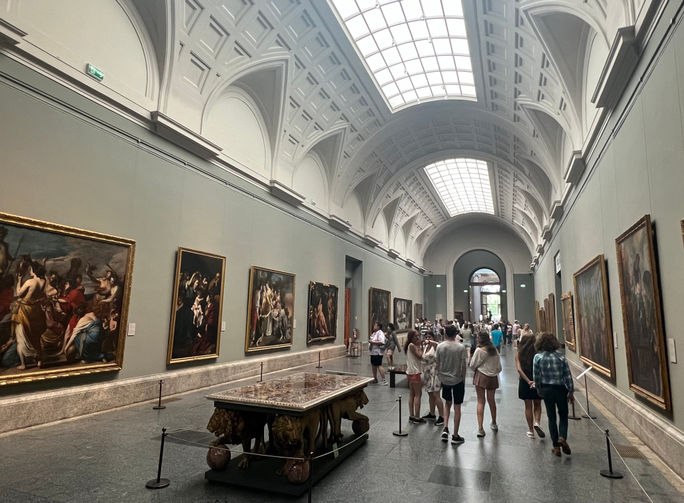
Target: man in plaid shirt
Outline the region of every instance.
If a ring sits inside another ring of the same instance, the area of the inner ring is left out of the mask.
[[[542,397],[545,403],[551,437],[553,441],[552,451],[554,455],[561,456],[561,450],[568,455],[572,452],[567,442],[568,424],[568,402],[573,403],[574,382],[567,361],[558,351],[560,344],[553,334],[543,333],[536,342],[535,347],[538,352],[534,357],[533,366],[533,382],[531,386],[536,387],[538,392]]]

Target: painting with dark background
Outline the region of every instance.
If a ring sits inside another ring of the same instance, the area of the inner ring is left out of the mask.
[[[295,275],[283,272],[252,266],[250,270],[248,295],[248,312],[245,345],[245,351],[249,352],[288,347],[292,346],[295,292]]]
[[[307,343],[320,342],[328,340],[332,340],[336,339],[337,320],[338,290],[337,286],[312,281],[309,285],[308,319],[307,336]]]
[[[122,368],[135,243],[131,240],[55,224],[0,213],[0,385],[49,377],[118,370]]]
[[[390,303],[391,293],[388,291],[371,287],[369,291],[369,325],[368,327],[369,333],[372,333],[374,323],[378,322],[382,324],[384,330],[387,326],[390,320]]]
[[[175,363],[192,360],[214,358],[218,357],[220,345],[220,329],[223,300],[223,289],[225,270],[225,257],[179,247],[177,256],[167,363]]]
[[[571,292],[567,292],[561,296],[561,301],[563,321],[563,337],[567,348],[573,351],[576,351],[574,320],[573,297]]]
[[[577,308],[576,317],[576,334],[579,340],[579,355],[584,362],[590,364],[600,373],[611,379],[615,378],[615,364],[614,359],[612,329],[605,260],[604,255],[599,255],[574,274],[575,299]]]
[[[665,346],[665,338],[658,281],[654,234],[649,215],[646,215],[616,239],[616,246],[622,310],[630,389],[650,402],[665,410],[671,409],[668,371]]]
[[[418,320],[423,318],[423,305],[419,303],[415,303],[414,306],[414,319],[416,323]]]
[[[398,298],[394,298],[393,303],[393,321],[396,331],[400,332],[412,329],[412,301],[407,299]]]

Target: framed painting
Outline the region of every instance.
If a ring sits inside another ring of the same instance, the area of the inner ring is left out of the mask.
[[[671,401],[668,369],[665,345],[665,336],[655,252],[654,232],[649,215],[645,215],[616,239],[616,245],[621,303],[622,308],[629,383],[630,389],[661,409],[671,410]]]
[[[414,318],[415,322],[418,322],[418,320],[423,318],[423,305],[419,303],[415,303],[414,306]]]
[[[558,338],[559,334],[555,333],[557,332],[555,295],[551,292],[548,297],[547,326],[547,332],[554,333]]]
[[[393,301],[393,323],[397,332],[403,332],[411,330],[413,328],[412,317],[412,301],[407,299],[397,298],[395,297]]]
[[[573,351],[576,351],[575,331],[574,326],[574,320],[573,297],[572,292],[568,292],[561,295],[561,300],[563,323],[562,322],[563,332],[563,336],[566,347]]]
[[[196,360],[217,358],[219,354],[223,298],[223,282],[225,275],[225,257],[180,247],[177,253],[175,276],[167,360],[167,364]]]
[[[544,307],[543,310],[542,323],[544,332],[551,332],[549,320],[550,314],[549,299],[548,297],[543,300]]]
[[[390,321],[390,305],[391,293],[388,291],[371,287],[369,290],[369,323],[368,328],[369,334],[372,333],[373,326],[375,322],[381,323],[384,329]]]
[[[307,333],[307,344],[332,340],[336,339],[337,321],[338,295],[338,287],[336,286],[312,281],[309,285],[308,318]]]
[[[534,303],[535,311],[535,315],[536,331],[537,333],[542,331],[541,322],[541,318],[540,305],[539,303],[536,299]]]
[[[132,240],[7,214],[0,213],[0,385],[50,378],[120,370],[122,368],[135,246]]]
[[[613,347],[612,329],[605,259],[602,254],[593,259],[573,275],[576,307],[576,335],[579,340],[579,353],[581,360],[592,366],[600,373],[613,380],[615,379],[615,365]]]

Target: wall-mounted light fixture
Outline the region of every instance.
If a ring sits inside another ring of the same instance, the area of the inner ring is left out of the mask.
[[[468,293],[470,291],[466,289],[462,291],[465,293]]]
[[[442,285],[440,284],[436,284],[435,287],[437,288],[441,288]]]
[[[525,288],[526,286],[526,284],[520,284],[520,285],[521,288]]]
[[[504,288],[502,291],[501,289],[501,293],[506,293],[507,292]]]

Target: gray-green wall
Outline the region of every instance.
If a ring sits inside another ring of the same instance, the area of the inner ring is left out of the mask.
[[[227,330],[221,334],[221,352],[218,363],[245,359],[244,347],[249,267],[255,265],[296,273],[294,346],[288,351],[306,350],[306,319],[309,280],[337,284],[343,293],[345,282],[345,255],[363,261],[362,299],[367,299],[369,287],[384,288],[394,295],[420,302],[423,297],[423,276],[380,251],[363,245],[360,239],[340,233],[319,218],[277,200],[266,191],[216,165],[189,154],[130,121],[46,79],[0,55],[0,145],[1,159],[0,211],[136,240],[136,248],[128,322],[137,323],[136,336],[126,337],[123,371],[89,378],[58,379],[45,384],[7,386],[5,394],[159,373],[165,371],[176,252],[179,246],[220,254],[227,257],[223,315]],[[353,324],[366,332],[368,305],[361,300],[361,316]],[[344,296],[340,295],[337,343],[342,343]]]

